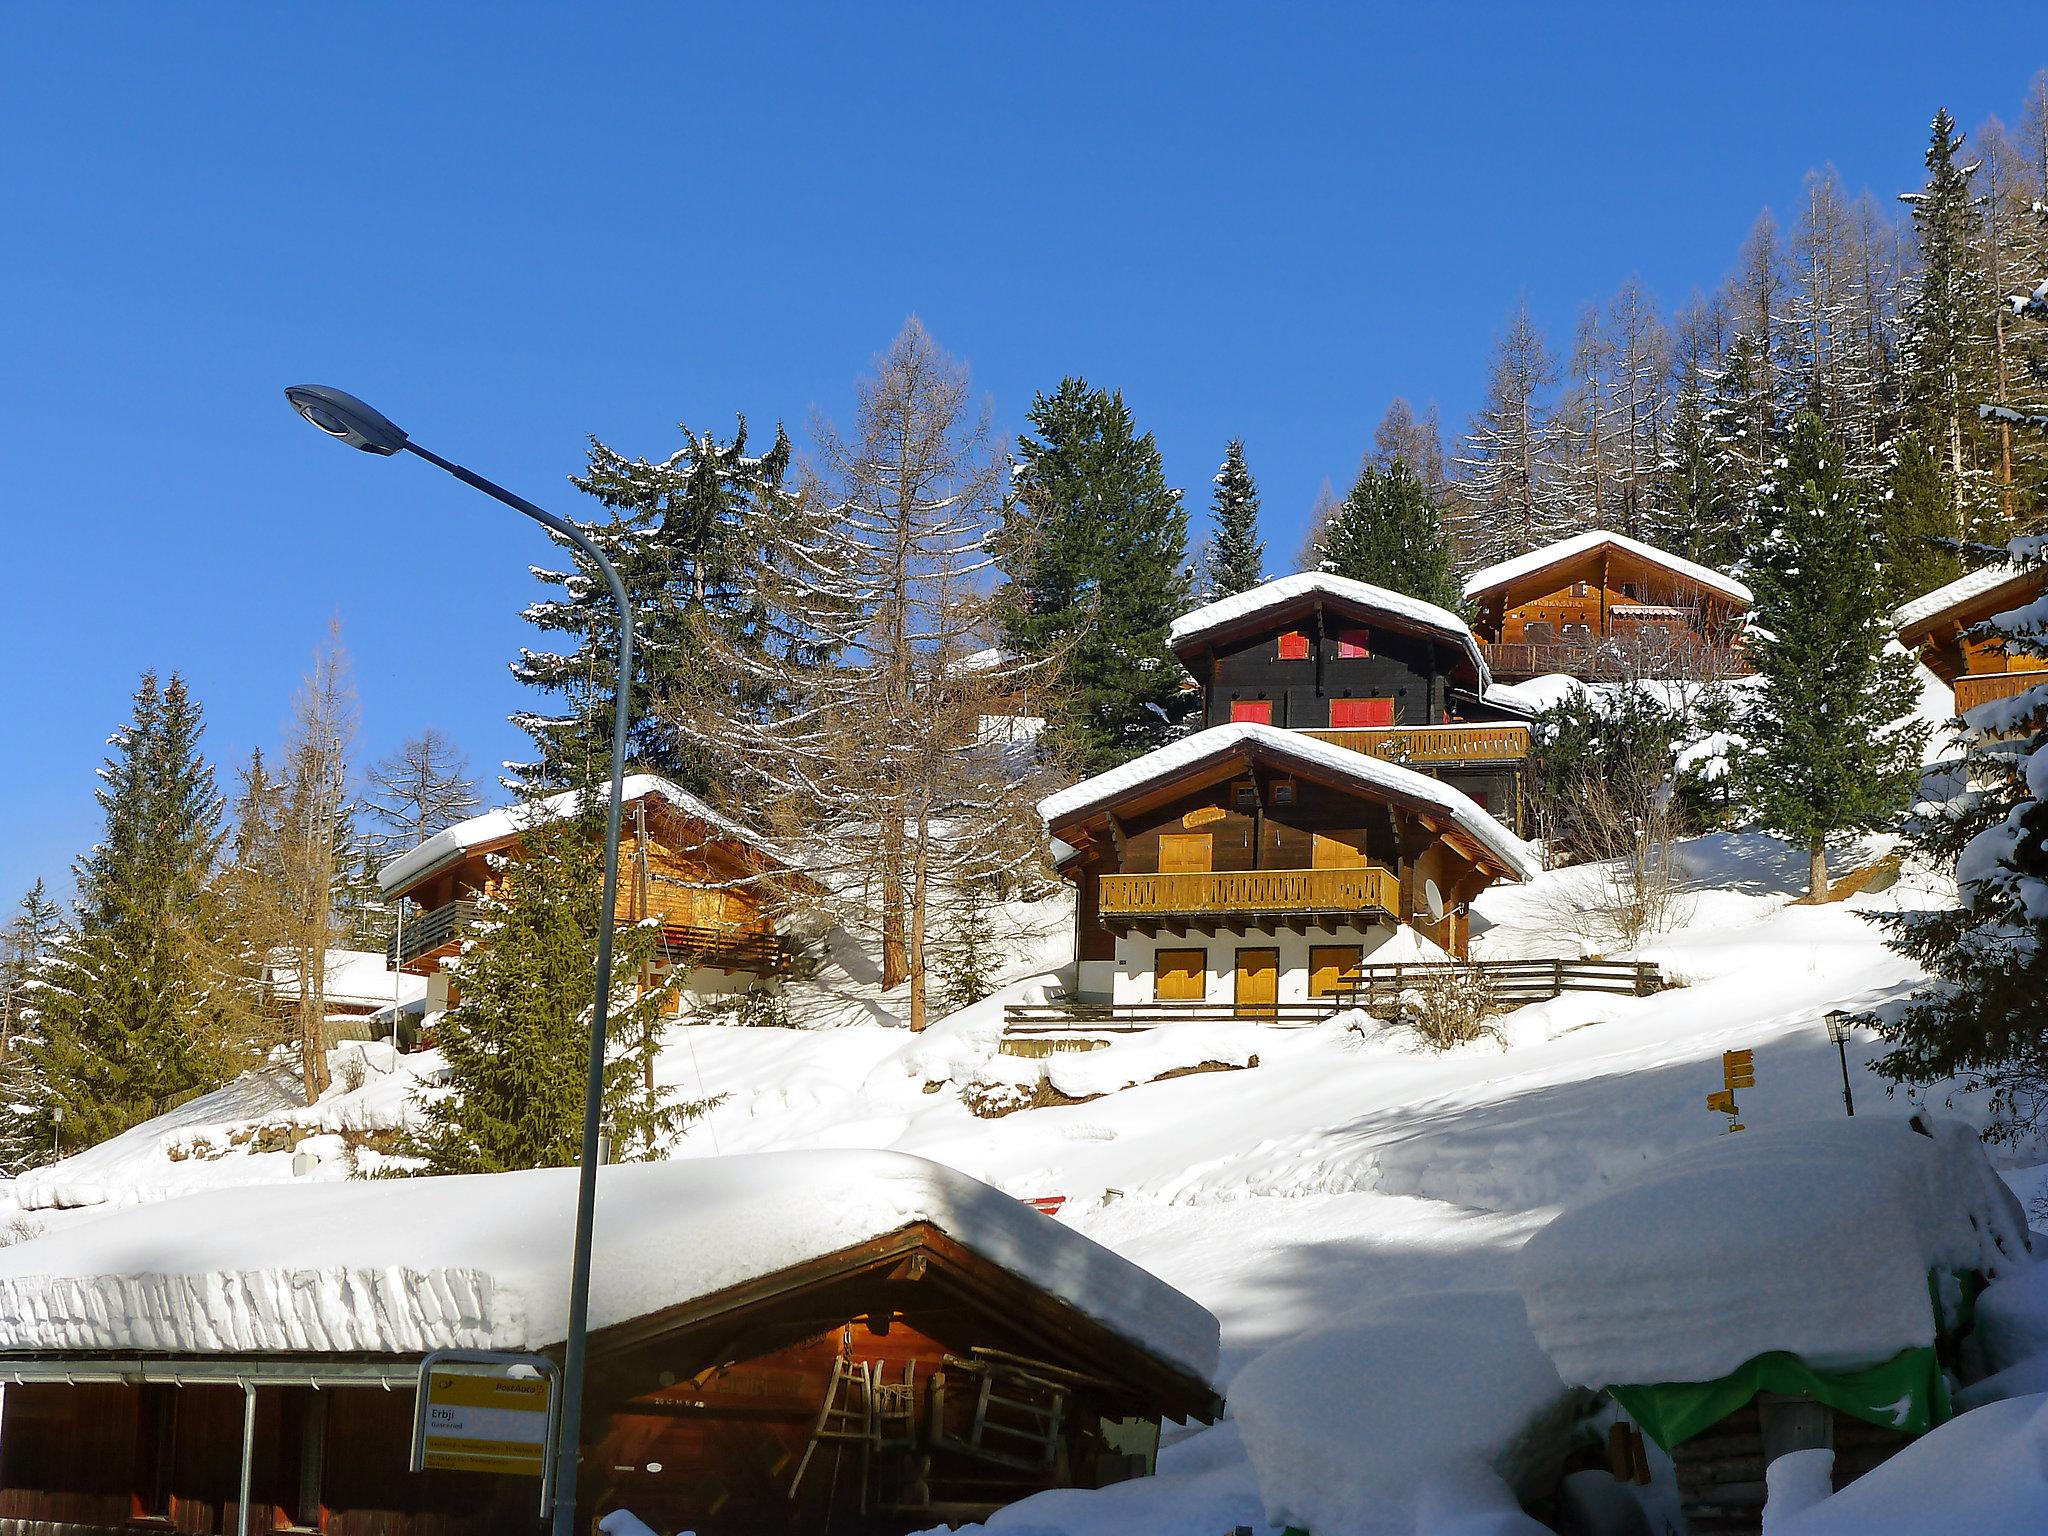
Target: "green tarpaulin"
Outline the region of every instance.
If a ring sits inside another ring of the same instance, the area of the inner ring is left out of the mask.
[[[1821,1402],[1855,1418],[1921,1435],[1950,1417],[1950,1402],[1934,1347],[1910,1348],[1882,1364],[1854,1371],[1821,1373],[1790,1353],[1772,1352],[1755,1357],[1727,1376],[1709,1382],[1641,1384],[1610,1387],[1611,1394],[1636,1423],[1667,1452],[1742,1408],[1760,1391]]]

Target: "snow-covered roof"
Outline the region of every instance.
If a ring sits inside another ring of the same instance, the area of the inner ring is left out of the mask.
[[[1043,799],[1037,808],[1048,825],[1111,801],[1147,785],[1170,779],[1232,753],[1253,748],[1372,790],[1436,806],[1522,879],[1532,879],[1542,867],[1529,847],[1464,793],[1428,775],[1297,732],[1246,721],[1212,727],[1168,744]]]
[[[1489,677],[1479,646],[1468,625],[1459,616],[1434,604],[1372,584],[1327,572],[1309,571],[1271,580],[1242,593],[1216,600],[1175,619],[1169,627],[1168,644],[1177,651],[1182,647],[1243,619],[1317,594],[1381,612],[1389,617],[1444,634],[1459,643],[1474,662],[1483,688]]]
[[[1935,1340],[1928,1276],[1975,1269],[1991,1277],[2028,1264],[2025,1214],[1989,1164],[1971,1127],[1955,1123],[1923,1136],[1902,1120],[1867,1116],[1806,1122],[1718,1137],[1562,1214],[1531,1238],[1518,1257],[1518,1279],[1532,1327],[1567,1382],[1587,1386],[1716,1380],[1761,1353],[1789,1350],[1820,1370],[1870,1365]]]
[[[1683,575],[1742,604],[1753,604],[1753,594],[1747,586],[1729,575],[1610,530],[1590,530],[1474,572],[1465,582],[1464,591],[1469,598],[1603,546],[1619,549]]]
[[[1903,634],[1916,630],[1949,610],[1963,605],[2013,581],[2023,574],[2022,568],[2009,562],[1999,561],[1966,574],[1934,590],[1899,606],[1890,617],[1895,632]]]
[[[0,1352],[57,1352],[413,1354],[444,1347],[532,1350],[566,1337],[575,1169],[227,1189],[121,1210],[0,1250]],[[596,1330],[647,1316],[925,1221],[986,1260],[1056,1295],[1114,1333],[1206,1381],[1217,1367],[1218,1323],[1206,1309],[1129,1261],[984,1183],[919,1157],[880,1151],[793,1151],[605,1167],[598,1182],[590,1322]]]
[[[426,978],[391,970],[384,952],[329,949],[326,956],[324,995],[327,1004],[389,1006],[394,1000],[415,1001],[425,996]],[[296,999],[299,995],[296,964],[280,956],[269,969],[269,982],[279,998]]]
[[[448,827],[383,866],[378,877],[380,889],[388,895],[405,888],[431,872],[477,848],[498,843],[521,832],[539,819],[567,816],[575,811],[581,791],[565,791],[539,801],[538,810],[523,802],[491,810]],[[703,822],[721,834],[752,847],[766,849],[761,837],[718,813],[697,797],[655,773],[632,773],[623,780],[623,800],[628,804],[648,795],[659,797],[681,814]]]

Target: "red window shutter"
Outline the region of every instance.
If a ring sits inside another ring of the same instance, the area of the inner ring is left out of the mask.
[[[1272,703],[1268,700],[1232,700],[1231,705],[1231,723],[1249,722],[1270,725],[1272,721]]]
[[[1390,698],[1351,698],[1332,700],[1330,706],[1330,727],[1341,729],[1394,725],[1394,700]]]
[[[1278,647],[1278,660],[1303,660],[1309,657],[1308,637],[1303,632],[1284,632],[1279,636]]]
[[[1337,654],[1339,658],[1364,658],[1371,656],[1369,631],[1362,629],[1346,629],[1339,631]]]

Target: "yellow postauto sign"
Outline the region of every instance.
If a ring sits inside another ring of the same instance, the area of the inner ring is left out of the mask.
[[[540,1477],[545,1474],[550,1422],[550,1381],[542,1377],[514,1378],[477,1374],[447,1367],[429,1370],[419,1465],[426,1470],[461,1470]]]

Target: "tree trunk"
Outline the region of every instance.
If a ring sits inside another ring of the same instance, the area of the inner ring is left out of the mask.
[[[887,990],[903,982],[912,973],[906,951],[904,927],[903,842],[900,813],[892,806],[887,813],[882,831],[882,989]]]
[[[1825,844],[1809,847],[1809,898],[1816,900],[1825,898],[1829,889],[1829,880]]]
[[[927,1024],[926,973],[926,925],[928,905],[929,831],[929,814],[921,809],[916,837],[910,907],[909,940],[909,1028],[914,1033],[922,1033]]]

